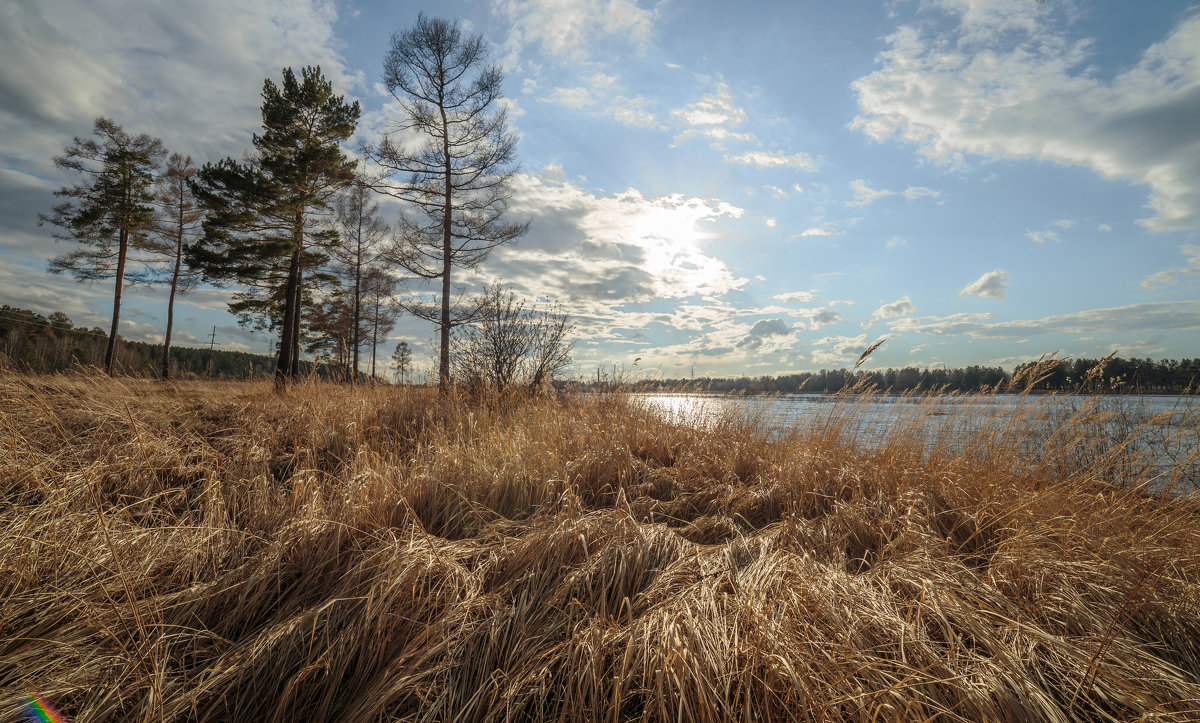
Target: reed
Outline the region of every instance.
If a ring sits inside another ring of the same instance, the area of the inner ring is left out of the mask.
[[[812,424],[774,435],[762,419],[726,417],[705,425],[663,420],[625,396],[441,398],[426,389],[302,384],[279,396],[263,383],[150,382],[93,376],[28,377],[8,374],[0,382],[0,718],[18,719],[33,694],[77,721],[510,720],[1089,720],[1200,720],[1200,501],[1185,490],[1196,482],[1195,407],[1144,427],[1176,445],[1168,464],[1148,464],[1106,410],[1082,400],[1076,412],[1025,425],[1047,410],[1031,397],[1010,417],[967,427],[933,415],[898,418],[885,439],[865,443],[855,428],[864,407],[848,397]]]

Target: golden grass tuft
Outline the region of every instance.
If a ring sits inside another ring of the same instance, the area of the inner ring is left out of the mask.
[[[0,376],[0,720],[15,719],[32,691],[76,721],[371,720],[1079,720],[1200,720],[1200,500],[1179,492],[1196,483],[1195,408],[1144,427],[1174,441],[1172,462],[1151,464],[1109,410],[1084,401],[1073,414],[1025,424],[1048,409],[1028,399],[1011,418],[967,426],[932,414],[898,417],[886,438],[864,444],[853,399],[834,405],[816,422],[772,439],[762,418],[725,418],[703,427],[666,422],[625,397],[441,399],[427,389],[304,384],[277,396],[266,383],[155,383],[92,376],[34,377]]]

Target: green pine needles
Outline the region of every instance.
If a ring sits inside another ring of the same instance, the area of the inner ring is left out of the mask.
[[[52,273],[69,273],[81,282],[114,279],[114,305],[104,364],[107,373],[112,374],[123,287],[131,248],[144,245],[154,220],[153,196],[154,172],[166,152],[160,140],[144,134],[132,137],[110,119],[99,117],[94,122],[94,140],[76,137],[54,161],[56,166],[76,172],[84,179],[81,183],[58,190],[55,194],[68,200],[54,206],[50,215],[39,214],[39,225],[50,223],[58,228],[55,238],[80,244],[80,248],[55,258],[48,265]]]
[[[208,212],[203,238],[189,249],[189,261],[214,283],[235,283],[241,287],[229,307],[242,323],[280,333],[275,382],[280,386],[299,375],[299,354],[304,325],[303,307],[315,287],[331,279],[319,270],[328,257],[324,251],[339,242],[337,233],[326,219],[331,198],[354,178],[356,161],[347,158],[339,145],[353,134],[360,114],[359,102],[346,103],[316,66],[303,68],[299,77],[289,68],[284,68],[282,86],[265,79],[262,105],[263,133],[252,136],[257,155],[246,162],[227,158],[215,164],[206,164],[199,172],[192,191]]]

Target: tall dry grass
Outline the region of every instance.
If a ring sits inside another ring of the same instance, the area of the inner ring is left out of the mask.
[[[617,395],[578,400],[438,398],[424,390],[303,385],[280,397],[261,384],[152,383],[85,376],[4,376],[0,388],[0,720],[16,719],[29,694],[38,694],[77,721],[508,720],[1200,720],[1200,501],[1161,493],[1164,469],[1142,466],[1143,478],[1111,483],[1113,444],[1082,455],[1100,427],[1084,413],[1058,420],[1037,440],[1018,425],[942,430],[932,443],[925,429],[898,423],[887,439],[865,447],[854,437],[854,404],[837,407],[820,423],[773,439],[760,420],[730,418],[702,429],[666,422]],[[1195,448],[1165,474],[1194,469]]]

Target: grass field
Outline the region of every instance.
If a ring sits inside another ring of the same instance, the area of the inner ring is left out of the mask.
[[[755,419],[730,419],[706,428],[664,422],[618,394],[579,399],[439,398],[426,389],[358,388],[309,383],[277,396],[266,383],[160,383],[92,376],[30,377],[6,374],[0,388],[0,720],[19,720],[30,695],[39,695],[73,721],[514,720],[1200,720],[1200,498],[1173,494],[1192,480],[1196,450],[1166,468],[1130,467],[1121,449],[1094,444],[1097,418],[1086,409],[1032,440],[1015,425],[929,447],[921,434],[902,424],[876,448],[858,448],[845,430],[855,411],[851,400],[820,423],[773,440]],[[1196,425],[1194,416],[1155,425]]]

